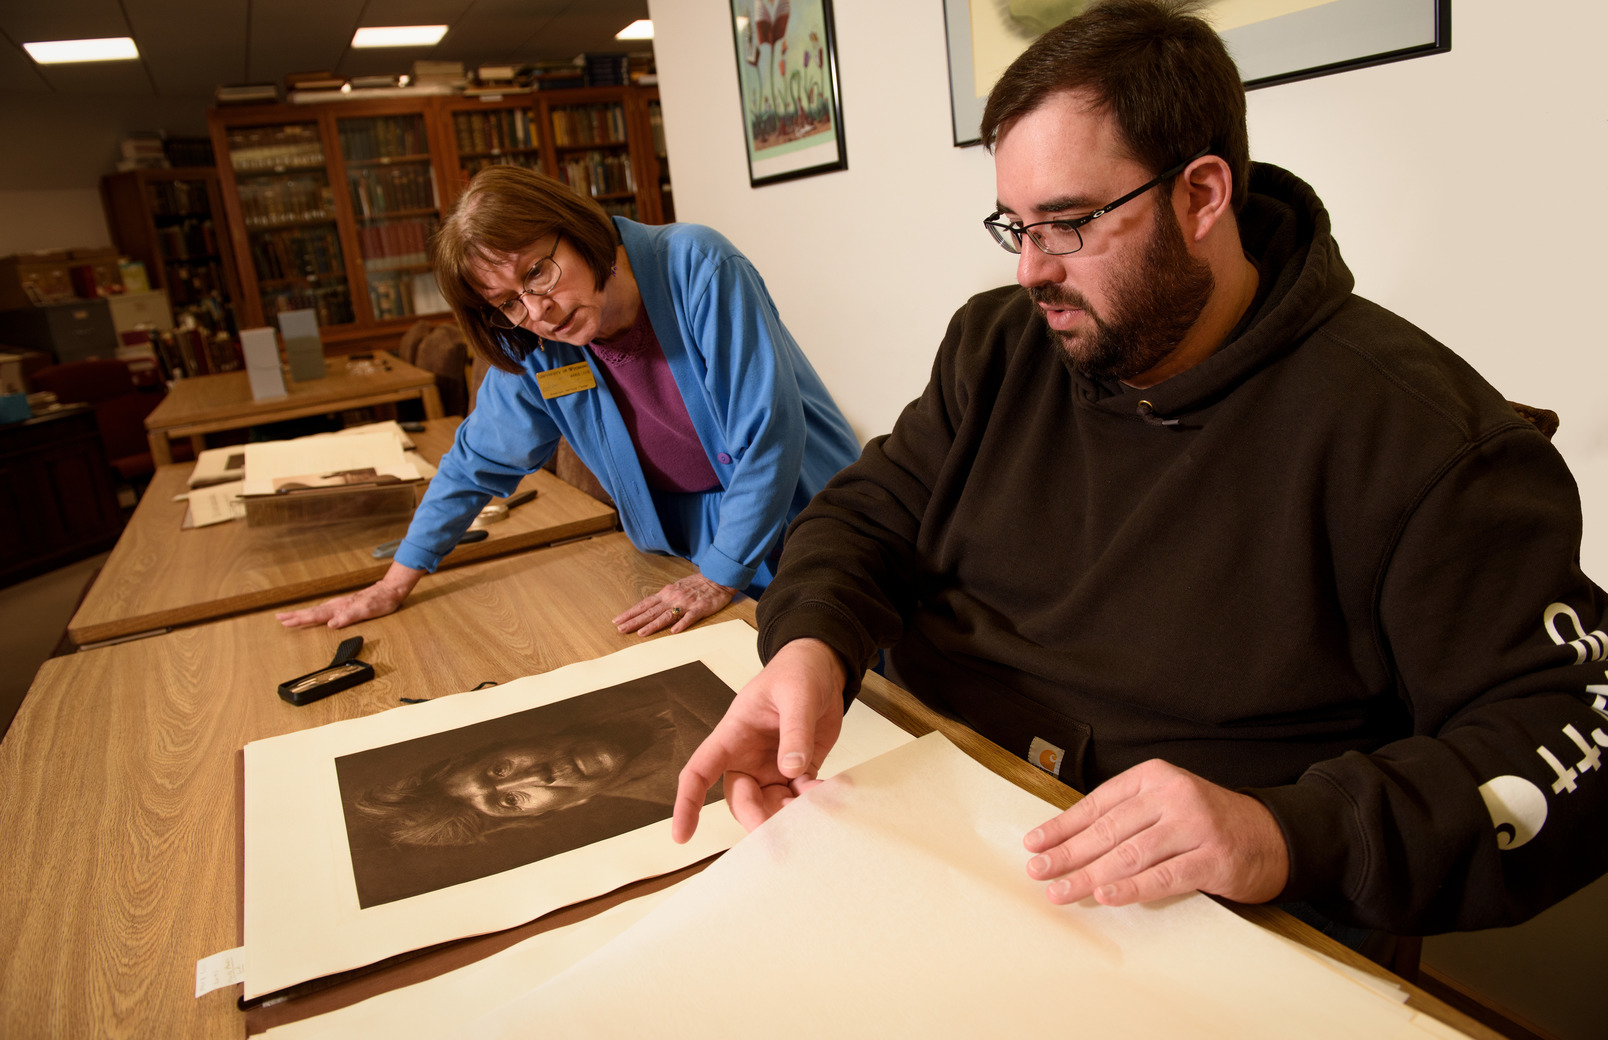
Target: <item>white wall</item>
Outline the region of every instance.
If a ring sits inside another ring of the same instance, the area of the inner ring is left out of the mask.
[[[75,248],[104,248],[112,245],[99,192],[95,188],[76,189],[0,191],[0,256],[29,252]]]
[[[1495,0],[1456,0],[1452,52],[1255,91],[1249,97],[1253,157],[1286,165],[1313,184],[1332,210],[1336,234],[1362,293],[1412,320],[1457,350],[1510,398],[1558,410],[1563,420],[1555,441],[1581,484],[1586,520],[1585,568],[1600,582],[1608,581],[1608,369],[1596,292],[1604,279],[1608,216],[1594,189],[1608,168],[1599,42],[1608,36],[1608,12],[1595,0],[1555,0],[1544,19]],[[717,226],[755,261],[794,331],[863,439],[884,432],[923,385],[948,318],[970,293],[1012,280],[1015,266],[979,226],[995,197],[991,158],[979,148],[954,149],[951,141],[945,37],[938,0],[840,0],[835,5],[848,170],[757,189],[748,186],[730,25],[725,3],[650,0],[678,218]]]
[[[115,169],[121,139],[134,130],[162,130],[175,135],[206,135],[206,99],[157,99],[147,96],[75,96],[40,92],[0,94],[0,140],[8,143],[0,152],[0,256],[32,251],[107,247],[112,245],[98,188],[101,175]]]

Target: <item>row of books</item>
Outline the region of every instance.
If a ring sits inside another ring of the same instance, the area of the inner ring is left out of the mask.
[[[350,323],[354,320],[351,299],[344,283],[331,285],[289,288],[262,293],[263,312],[276,318],[281,312],[309,309],[315,310],[317,324],[321,327]]]
[[[175,309],[175,318],[186,321],[192,321],[199,327],[211,334],[235,335],[236,326],[224,302],[218,297],[207,297],[181,309]]]
[[[270,227],[300,221],[333,219],[334,209],[332,192],[321,170],[317,175],[296,175],[273,180],[255,179],[238,183],[238,193],[243,222],[249,227]]]
[[[209,257],[218,254],[218,244],[213,221],[209,218],[188,218],[179,222],[158,227],[157,232],[163,255],[170,260],[183,260],[195,257]]]
[[[626,85],[631,82],[630,56],[623,53],[589,53],[584,55],[584,78],[586,86],[609,86]]]
[[[631,200],[598,200],[599,204],[608,216],[618,216],[633,220],[639,219],[635,202]]]
[[[434,217],[426,219],[412,219],[379,223],[358,228],[360,244],[365,270],[373,271],[428,264],[427,243],[436,223]]]
[[[472,177],[482,170],[491,166],[504,165],[516,165],[539,170],[543,169],[538,154],[534,152],[518,152],[476,157],[461,162],[461,169],[466,177]]]
[[[457,146],[460,153],[478,153],[516,148],[533,148],[538,145],[534,123],[528,110],[519,108],[491,112],[461,113],[454,116]]]
[[[369,160],[390,157],[423,155],[428,152],[422,119],[413,115],[362,119],[346,119],[340,121],[340,137],[342,153],[348,160]]]
[[[564,158],[560,165],[560,178],[573,189],[595,196],[634,193],[635,187],[631,159],[628,154],[592,151]]]
[[[274,231],[251,236],[252,259],[259,278],[266,282],[290,279],[343,280],[344,274],[341,247],[335,229],[331,227],[291,231]]]
[[[154,216],[210,216],[210,199],[207,182],[175,180],[170,181],[152,181],[146,184],[147,201],[151,212]]]
[[[624,143],[627,137],[624,108],[617,104],[596,104],[552,109],[551,116],[555,143],[561,147],[579,145]]]
[[[371,308],[376,319],[407,317],[425,313],[435,313],[446,308],[435,287],[434,276],[428,273],[418,274],[391,272],[369,277],[368,282]]]
[[[227,331],[193,326],[183,326],[167,330],[134,329],[120,334],[121,344],[117,351],[118,357],[125,360],[148,358],[155,362],[165,381],[238,370],[244,366],[240,346]]]
[[[390,212],[437,209],[435,181],[432,168],[426,163],[409,163],[404,165],[367,168],[347,173],[354,207],[363,218],[382,216]]]
[[[215,300],[225,294],[225,282],[220,262],[214,259],[200,262],[170,261],[164,262],[165,282],[171,304],[175,309],[192,306],[204,306],[208,300]]]
[[[322,166],[324,157],[316,123],[245,128],[230,132],[229,143],[230,159],[234,170],[245,173]]]

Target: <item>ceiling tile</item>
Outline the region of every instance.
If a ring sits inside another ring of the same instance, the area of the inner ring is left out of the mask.
[[[247,0],[123,0],[158,96],[210,99],[218,84],[241,82],[246,74]]]

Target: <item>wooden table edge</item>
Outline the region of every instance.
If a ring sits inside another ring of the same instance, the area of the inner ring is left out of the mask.
[[[78,625],[70,621],[66,632],[70,641],[82,648],[131,635],[204,623],[328,594],[359,588],[379,580],[390,566],[389,561],[377,561],[374,565],[357,570],[221,598],[205,604],[159,610],[106,622]],[[569,522],[547,529],[483,541],[456,549],[443,560],[440,571],[527,550],[548,547],[558,543],[612,531],[617,527],[617,514],[611,508],[607,513]]]

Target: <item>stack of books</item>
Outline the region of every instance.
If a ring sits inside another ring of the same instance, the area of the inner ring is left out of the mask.
[[[577,63],[583,65],[585,86],[619,86],[628,85],[630,81],[630,60],[628,55],[623,53],[585,53]]]
[[[424,88],[444,92],[460,92],[467,84],[463,63],[455,61],[417,60],[413,64],[410,83],[417,88]]]
[[[273,102],[279,101],[279,87],[273,83],[257,83],[253,84],[228,84],[218,86],[215,91],[215,100],[219,105]]]
[[[319,95],[321,99],[327,99],[333,95],[338,95],[349,86],[345,78],[328,71],[289,73],[285,76],[286,97],[292,101],[302,101],[313,95]]]
[[[122,139],[120,146],[120,158],[117,164],[117,171],[124,172],[131,170],[157,168],[166,168],[169,164],[164,147],[164,135],[159,131],[135,131]]]

